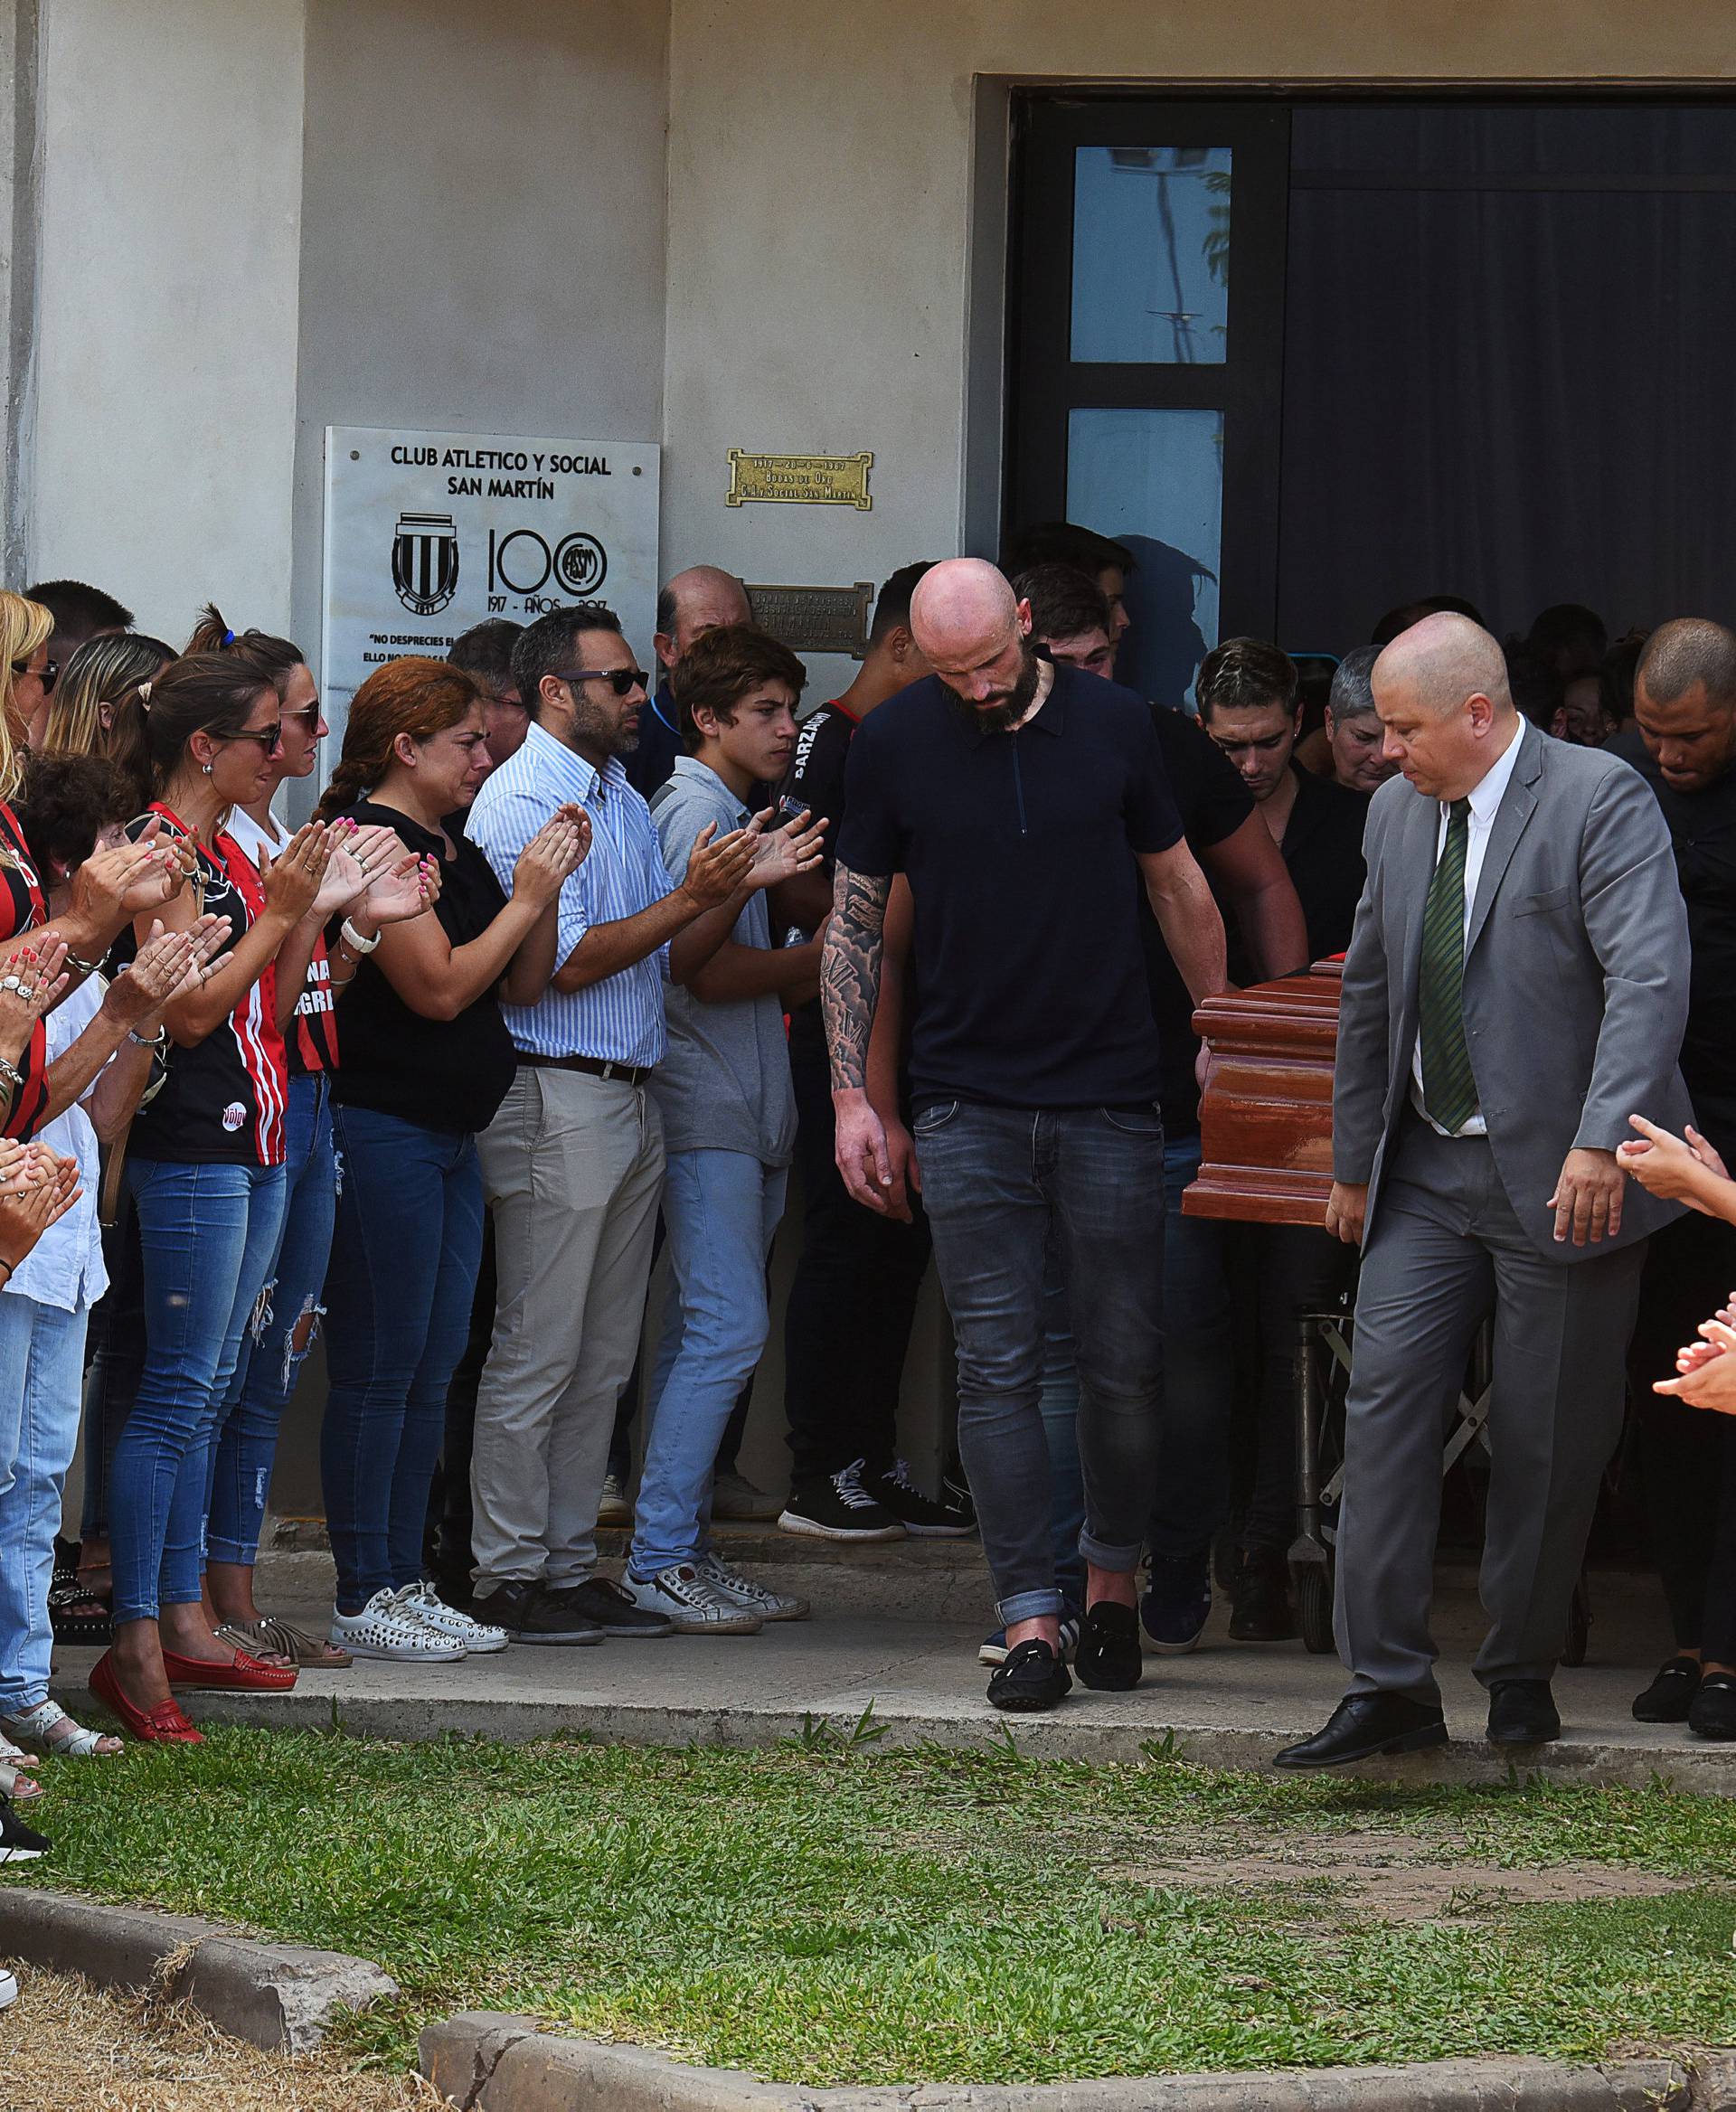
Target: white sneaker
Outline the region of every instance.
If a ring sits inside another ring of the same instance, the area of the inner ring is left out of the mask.
[[[708,1551],[699,1558],[695,1567],[719,1595],[771,1622],[805,1619],[810,1614],[809,1601],[797,1596],[781,1594],[727,1569],[714,1551]]]
[[[396,1595],[398,1603],[438,1633],[461,1645],[467,1655],[486,1655],[505,1650],[509,1640],[505,1628],[484,1623],[440,1600],[433,1584],[426,1579],[403,1589]]]
[[[678,1633],[706,1635],[751,1635],[759,1632],[766,1617],[721,1591],[695,1564],[674,1565],[642,1581],[625,1572],[619,1581],[639,1607],[666,1616]]]
[[[9,2007],[17,2000],[19,1986],[15,1975],[8,1969],[0,1968],[0,2011]]]
[[[425,1664],[458,1662],[466,1655],[465,1645],[428,1624],[418,1613],[401,1602],[402,1595],[382,1588],[372,1597],[360,1613],[348,1617],[335,1609],[329,1634],[331,1641],[358,1657]]]

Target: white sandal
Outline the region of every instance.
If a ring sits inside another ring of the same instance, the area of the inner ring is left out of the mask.
[[[48,1700],[32,1709],[14,1714],[0,1716],[0,1742],[7,1732],[30,1738],[55,1756],[80,1758],[106,1758],[119,1754],[125,1749],[119,1738],[84,1728],[54,1701]]]

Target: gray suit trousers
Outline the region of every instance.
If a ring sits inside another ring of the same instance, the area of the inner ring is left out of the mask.
[[[1603,1470],[1619,1437],[1624,1410],[1625,1354],[1634,1322],[1646,1242],[1561,1264],[1547,1259],[1521,1229],[1485,1138],[1443,1138],[1412,1113],[1403,1116],[1362,1271],[1356,1306],[1337,1560],[1335,1636],[1354,1692],[1390,1691],[1438,1701],[1429,1615],[1440,1508],[1441,1450],[1479,1325],[1494,1319],[1491,1465],[1480,1591],[1491,1625],[1474,1667],[1480,1682],[1553,1675]]]

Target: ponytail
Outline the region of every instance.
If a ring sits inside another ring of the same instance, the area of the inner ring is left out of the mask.
[[[231,654],[248,660],[281,696],[289,673],[305,663],[305,656],[298,646],[288,639],[251,628],[237,634],[212,601],[204,606],[185,648],[185,656]]]

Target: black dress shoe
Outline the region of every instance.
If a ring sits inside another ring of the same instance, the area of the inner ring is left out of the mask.
[[[1631,1713],[1636,1721],[1651,1723],[1679,1723],[1686,1721],[1702,1677],[1699,1661],[1680,1655],[1665,1663],[1655,1676],[1649,1686],[1633,1701]]]
[[[1099,1601],[1087,1611],[1074,1655],[1074,1670],[1081,1684],[1099,1691],[1127,1691],[1138,1686],[1143,1668],[1137,1615],[1133,1608],[1110,1601]]]
[[[1736,1740],[1736,1675],[1715,1672],[1702,1677],[1686,1718],[1688,1728],[1701,1737],[1717,1740]]]
[[[1065,1666],[1053,1648],[1041,1638],[1031,1638],[1014,1647],[996,1668],[988,1684],[987,1700],[997,1709],[1011,1712],[1041,1712],[1054,1709],[1071,1690],[1072,1683]]]
[[[1275,1755],[1273,1766],[1298,1771],[1344,1765],[1379,1755],[1396,1754],[1446,1745],[1449,1740],[1441,1709],[1399,1693],[1376,1692],[1346,1695],[1325,1728],[1312,1737]]]
[[[1491,1683],[1487,1733],[1490,1743],[1499,1746],[1526,1746],[1553,1741],[1561,1736],[1561,1720],[1547,1680],[1511,1679]]]

